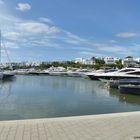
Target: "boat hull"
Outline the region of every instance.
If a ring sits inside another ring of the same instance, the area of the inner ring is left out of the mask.
[[[29,72],[26,74],[31,75],[39,75],[39,73],[37,72]]]
[[[131,94],[140,95],[140,86],[135,86],[137,85],[133,86],[135,85],[131,86],[133,85],[123,85],[119,86],[119,89],[120,93],[127,94]]]
[[[3,78],[3,74],[1,72],[0,74],[0,80],[4,79]]]
[[[15,76],[14,74],[3,74],[3,75],[2,79],[6,79],[11,78]]]
[[[137,76],[132,77],[126,76],[102,76],[104,77],[100,76],[96,76],[99,80],[103,82],[107,82],[111,80],[115,80],[128,79],[137,79],[138,78],[139,80],[140,77],[135,77]]]
[[[114,88],[118,89],[120,85],[130,85],[128,84],[135,85],[140,85],[140,78],[136,78],[138,79],[126,79],[116,80],[112,80],[108,82],[109,89],[110,88]]]
[[[39,75],[45,76],[43,75],[49,75],[49,73],[45,72],[39,72]]]
[[[93,75],[86,75],[92,80],[99,80],[99,78]]]

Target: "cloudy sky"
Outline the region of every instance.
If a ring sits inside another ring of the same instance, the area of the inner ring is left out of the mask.
[[[138,0],[41,0],[0,0],[0,28],[2,32],[2,45],[6,46],[9,56],[12,61],[34,61],[67,60],[71,60],[77,57],[82,57],[89,58],[93,56],[105,56],[122,57],[128,55],[132,55],[139,58],[140,42],[140,1]],[[4,49],[2,51],[2,60],[7,62],[6,55]]]

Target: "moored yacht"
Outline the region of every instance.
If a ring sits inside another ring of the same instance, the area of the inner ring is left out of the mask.
[[[86,73],[88,73],[92,71],[91,69],[86,69],[76,68],[72,68],[69,70],[67,70],[67,75],[71,77],[85,77]]]
[[[3,79],[10,78],[14,76],[15,76],[15,72],[11,71],[3,71],[2,75],[3,73],[3,78],[2,76]]]
[[[90,79],[95,80],[99,80],[99,79],[96,75],[104,73],[114,72],[118,70],[110,68],[109,68],[103,68],[101,69],[92,71],[92,72],[85,73],[85,75],[89,77]]]
[[[53,66],[44,71],[47,73],[49,74],[47,75],[54,76],[63,76],[67,75],[66,70],[66,68],[62,67],[58,66],[60,67],[55,67]]]
[[[98,74],[100,73],[95,74],[95,78],[96,77],[100,80],[104,82],[108,82],[110,80],[116,80],[123,79],[127,79],[132,78],[130,79],[135,78],[140,78],[140,68],[124,68],[120,70],[114,72],[102,73]]]

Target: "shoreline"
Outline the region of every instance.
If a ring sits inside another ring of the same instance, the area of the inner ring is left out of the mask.
[[[0,124],[2,122],[9,122],[24,121],[30,121],[35,120],[39,121],[44,120],[51,120],[55,121],[60,120],[68,120],[79,119],[94,118],[100,118],[109,117],[113,117],[121,115],[121,116],[125,115],[123,116],[128,115],[135,115],[140,114],[140,111],[131,111],[127,112],[122,112],[110,113],[100,114],[86,115],[72,116],[59,117],[55,117],[41,118],[26,119],[22,119],[8,120],[0,120]]]
[[[70,117],[55,118],[39,119],[17,120],[15,121],[0,121],[0,139],[2,140],[6,139],[7,140],[79,140],[77,139],[84,140],[102,140],[100,139],[109,140],[130,140],[140,136],[139,133],[140,124],[139,123],[140,111],[135,112],[119,113],[118,113],[95,115],[82,116]]]

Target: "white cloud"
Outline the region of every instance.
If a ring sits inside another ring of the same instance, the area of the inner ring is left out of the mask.
[[[43,22],[51,24],[53,23],[51,19],[43,17],[42,17],[38,19],[42,22]]]
[[[79,52],[79,54],[90,56],[93,56],[95,54],[92,52],[84,51],[80,51],[82,52]]]
[[[12,49],[24,47],[23,48],[23,49],[27,47],[39,47],[36,49],[40,50],[44,50],[42,49],[47,48],[51,49],[52,48],[64,50],[63,49],[70,51],[69,50],[75,51],[75,52],[78,56],[79,57],[83,56],[87,57],[92,56],[101,56],[110,54],[113,55],[123,55],[129,53],[127,52],[132,52],[137,55],[137,49],[138,51],[140,45],[139,44],[130,46],[128,44],[123,46],[118,42],[114,40],[110,40],[104,41],[104,42],[91,40],[77,35],[70,32],[64,30],[58,27],[53,25],[51,20],[47,18],[40,18],[36,20],[30,20],[20,19],[16,17],[10,16],[5,16],[0,14],[0,22],[2,22],[4,26],[3,31],[3,35],[5,42],[7,42],[5,45],[9,48],[14,48]],[[125,35],[123,32],[123,36],[131,37],[135,35],[131,33],[131,36],[130,34],[128,35],[125,31]]]
[[[121,32],[115,35],[118,37],[127,38],[136,37],[138,35],[136,33],[132,32]]]
[[[65,38],[65,42],[69,43],[73,45],[81,45],[94,46],[95,44],[95,42],[93,40],[85,39],[81,37],[80,37],[77,35],[73,34],[70,32],[64,31],[65,35],[67,38],[66,40]]]
[[[133,52],[135,51],[138,52],[139,49],[140,51],[140,44],[135,44],[135,43],[130,47],[129,47],[132,53]]]
[[[3,35],[3,37],[8,38],[6,39],[17,40],[20,35],[19,33],[12,31],[10,32],[5,32]]]
[[[80,45],[82,43],[76,40],[67,38],[66,40],[65,38],[65,42],[73,45]]]
[[[54,26],[50,26],[46,24],[32,21],[30,22],[31,21],[27,22],[29,21],[25,21],[23,22],[17,23],[18,29],[24,32],[31,33],[35,33],[36,34],[41,33],[50,34],[54,34],[59,32],[59,29],[58,28]]]
[[[78,35],[73,34],[70,32],[64,31],[64,33],[69,37],[67,38],[72,39],[76,41],[76,40],[80,42],[85,42],[87,40],[80,38],[82,37],[76,36]]]
[[[74,46],[76,47],[72,47],[70,48],[74,50],[87,51],[91,51],[89,52],[95,51],[95,49],[86,47],[80,47]]]
[[[78,53],[80,54],[87,57],[87,56],[90,57],[95,56],[100,56],[101,57],[106,56],[104,54],[100,53],[92,52],[86,51],[82,51]]]
[[[100,50],[108,52],[122,52],[126,51],[127,52],[128,51],[125,47],[121,46],[117,46],[111,45],[113,46],[104,46],[98,49]]]
[[[31,9],[31,5],[27,3],[18,3],[16,9],[22,11],[27,11]]]
[[[8,27],[10,27],[15,23],[19,21],[19,19],[13,16],[7,15],[0,13],[0,21],[1,27],[4,23],[6,26],[9,25]]]
[[[117,41],[115,40],[110,40],[107,42],[112,43],[117,43]]]
[[[8,48],[12,48],[16,49],[19,48],[16,43],[10,42],[6,42],[1,44],[3,45],[1,46]]]
[[[48,40],[34,40],[30,42],[33,46],[45,47],[58,48],[58,49],[62,48],[59,44],[52,42]]]

